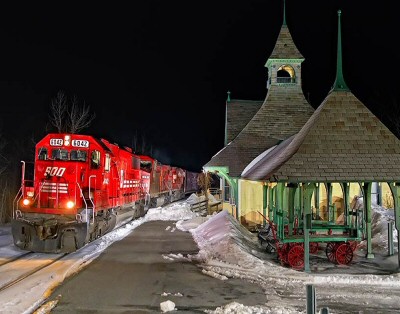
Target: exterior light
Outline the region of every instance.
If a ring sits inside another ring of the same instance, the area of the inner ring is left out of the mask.
[[[28,206],[30,204],[30,200],[27,198],[25,198],[25,200],[24,198],[22,202],[24,206]]]
[[[66,206],[67,206],[68,209],[72,209],[75,205],[76,204],[72,201],[68,201]]]
[[[64,144],[65,146],[69,146],[70,144],[70,139],[71,139],[70,135],[65,135],[64,140]]]

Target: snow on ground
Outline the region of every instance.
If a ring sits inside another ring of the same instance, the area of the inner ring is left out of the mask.
[[[365,274],[365,266],[397,269],[398,261],[397,254],[387,258],[387,230],[388,222],[393,221],[393,210],[388,210],[374,205],[373,226],[373,251],[382,255],[377,255],[377,262],[361,263],[365,243],[361,243],[359,253],[352,265],[339,267],[328,263],[322,259],[311,260],[312,271],[307,273],[280,266],[272,254],[267,254],[258,242],[256,234],[251,233],[237,222],[234,218],[225,211],[206,217],[201,217],[191,211],[188,201],[183,201],[161,208],[150,209],[145,217],[135,220],[89,244],[77,252],[70,254],[67,260],[55,263],[50,270],[41,271],[24,283],[24,288],[8,289],[0,293],[1,313],[31,313],[47,299],[52,289],[70,275],[80,270],[98,256],[112,243],[122,239],[133,231],[140,224],[153,220],[176,220],[176,228],[190,232],[197,243],[200,251],[197,255],[186,257],[175,255],[166,258],[178,260],[184,258],[199,261],[205,274],[224,280],[234,277],[260,284],[266,290],[266,302],[255,307],[232,302],[207,313],[217,314],[230,313],[305,313],[306,309],[305,297],[307,284],[315,285],[317,298],[322,306],[337,308],[332,313],[354,313],[345,309],[361,309],[357,313],[366,313],[362,309],[372,309],[370,313],[385,313],[374,310],[375,307],[387,309],[388,313],[400,313],[396,311],[400,300],[400,278],[397,272],[383,275],[375,274]],[[0,231],[0,262],[8,259],[15,255],[21,254],[21,250],[13,246],[9,226],[1,226]],[[57,300],[51,300],[40,308],[43,313],[56,306]],[[163,309],[173,310],[170,305],[163,304]],[[398,236],[394,236],[396,246]],[[364,274],[360,274],[361,269]]]

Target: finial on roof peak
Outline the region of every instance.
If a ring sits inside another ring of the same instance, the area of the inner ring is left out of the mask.
[[[283,0],[283,25],[287,26],[286,25],[286,14],[285,10],[286,12],[285,6],[286,8],[285,2],[287,1]]]
[[[227,102],[230,102],[231,101],[230,96],[231,93],[228,89],[227,94]]]
[[[345,82],[343,75],[342,66],[341,35],[341,22],[340,18],[341,14],[341,10],[340,9],[336,12],[338,12],[338,32],[337,53],[337,62],[336,77],[332,90],[336,90],[337,91],[339,90],[350,91]]]

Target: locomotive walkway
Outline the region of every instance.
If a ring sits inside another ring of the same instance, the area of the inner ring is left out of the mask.
[[[175,303],[175,308],[181,313],[204,313],[205,309],[214,310],[218,307],[234,301],[247,305],[257,305],[266,303],[265,293],[259,286],[239,279],[220,280],[209,276],[202,273],[200,268],[192,262],[180,261],[165,259],[162,254],[189,254],[193,255],[198,252],[198,248],[190,233],[177,230],[171,232],[174,221],[150,221],[139,226],[129,235],[120,241],[115,242],[85,269],[68,279],[54,291],[50,299],[55,299],[57,295],[61,295],[57,305],[51,313],[160,313],[160,303],[169,300]]]

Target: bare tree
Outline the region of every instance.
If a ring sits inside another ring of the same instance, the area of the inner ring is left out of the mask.
[[[81,106],[80,106],[76,96],[74,96],[71,102],[71,106],[67,112],[68,118],[68,131],[73,134],[78,132],[83,129],[89,127],[91,123],[95,117],[95,114],[90,114],[90,107],[85,104],[85,103]]]
[[[67,98],[65,95],[63,91],[59,91],[56,96],[51,102],[50,107],[50,113],[49,117],[50,119],[50,123],[57,129],[58,133],[62,133],[64,131],[65,123],[65,115],[67,111]]]
[[[10,206],[9,198],[11,190],[8,183],[9,171],[8,167],[9,165],[7,156],[5,150],[7,143],[2,133],[0,133],[0,223],[7,222],[10,216]]]
[[[132,146],[132,150],[136,153],[153,156],[153,146],[148,141],[148,139],[145,132],[144,131],[138,132],[138,130],[135,130],[135,134],[133,135],[131,140]]]
[[[96,115],[90,113],[90,107],[85,104],[81,105],[75,95],[70,102],[63,91],[59,91],[56,97],[52,101],[50,107],[50,123],[56,128],[59,133],[66,132],[74,134],[77,133],[83,129],[89,127],[91,123],[95,118]]]
[[[7,167],[7,162],[8,162],[7,158],[4,153],[4,149],[6,146],[6,140],[5,140],[3,135],[0,132],[0,175],[4,173]]]

